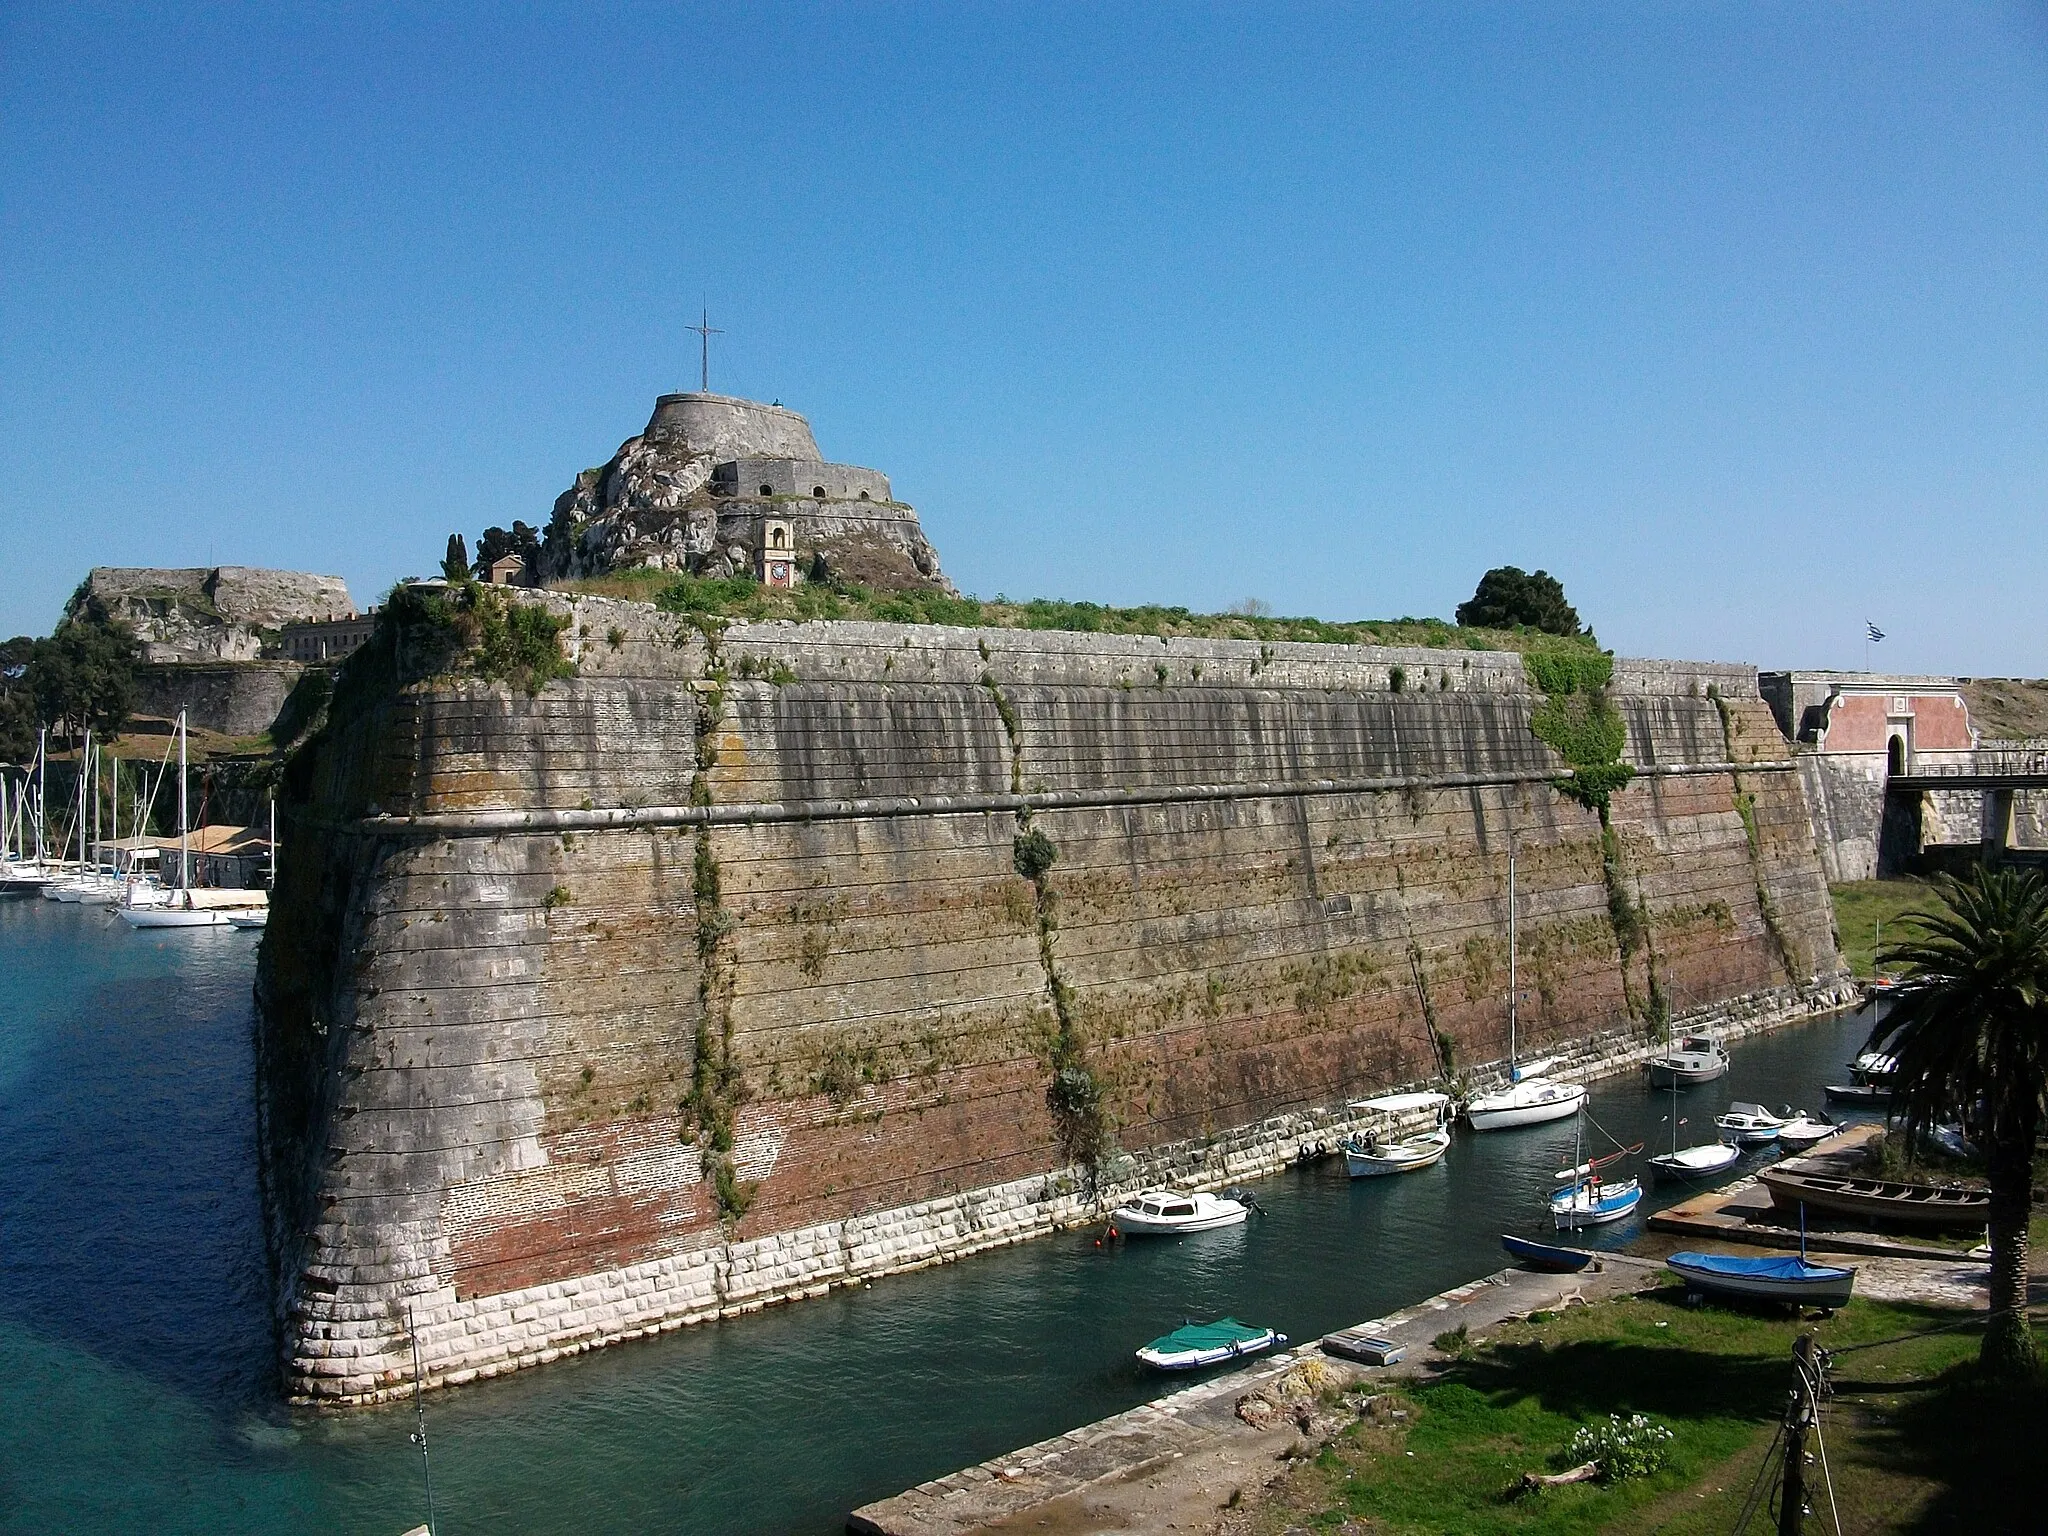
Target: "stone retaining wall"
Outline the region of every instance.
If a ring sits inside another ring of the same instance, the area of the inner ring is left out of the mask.
[[[373,698],[344,684],[326,734],[293,763],[280,877],[261,965],[262,1148],[291,1390],[323,1401],[372,1399],[409,1379],[408,1305],[431,1379],[452,1380],[1018,1239],[1082,1214],[1049,1091],[1061,1053],[1081,1065],[1119,1150],[1098,1168],[1104,1182],[1248,1179],[1338,1131],[1343,1103],[1505,1055],[1509,850],[1516,852],[1523,1051],[1607,1064],[1633,1058],[1662,1015],[1732,1007],[1774,1016],[1828,999],[1841,970],[1799,780],[1750,676],[1719,667],[1622,663],[1614,692],[1640,773],[1605,820],[1552,787],[1563,765],[1529,730],[1534,701],[1514,655],[836,624],[735,626],[708,634],[643,605],[542,597],[570,614],[580,675],[537,694],[441,679]],[[1056,855],[1031,879],[1016,841],[1028,830]]]

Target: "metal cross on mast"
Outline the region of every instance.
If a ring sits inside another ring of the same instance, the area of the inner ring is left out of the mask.
[[[700,390],[708,394],[708,337],[713,334],[724,334],[723,328],[713,328],[708,326],[708,306],[701,313],[699,326],[683,328],[700,335],[701,347],[701,359]]]

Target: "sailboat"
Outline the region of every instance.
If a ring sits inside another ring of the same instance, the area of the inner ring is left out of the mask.
[[[1509,917],[1510,985],[1508,999],[1510,1038],[1510,1085],[1502,1091],[1471,1100],[1466,1105],[1466,1119],[1475,1131],[1506,1129],[1563,1119],[1581,1110],[1587,1096],[1583,1084],[1553,1082],[1541,1075],[1551,1064],[1548,1060],[1518,1067],[1516,861],[1511,850],[1509,858]]]
[[[187,788],[187,716],[181,709],[177,723],[179,760],[178,811],[180,878],[178,889],[169,893],[163,905],[130,905],[120,908],[119,917],[131,927],[141,929],[220,927],[228,925],[229,918],[226,910],[197,901],[191,885]]]
[[[1601,1170],[1643,1150],[1641,1142],[1600,1157],[1578,1162],[1574,1168],[1558,1175],[1569,1182],[1550,1197],[1550,1210],[1557,1230],[1576,1230],[1617,1221],[1632,1213],[1642,1198],[1641,1184],[1636,1178],[1610,1182],[1601,1178]],[[1584,1115],[1581,1111],[1575,1143],[1575,1159],[1583,1153]]]
[[[1678,1128],[1686,1123],[1678,1114],[1680,1080],[1673,1078],[1671,1082],[1672,1101],[1672,1147],[1669,1153],[1656,1155],[1649,1159],[1655,1179],[1659,1182],[1699,1183],[1712,1179],[1738,1161],[1741,1155],[1739,1147],[1720,1141],[1679,1148]]]

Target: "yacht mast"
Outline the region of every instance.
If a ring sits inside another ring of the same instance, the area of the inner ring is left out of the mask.
[[[47,726],[39,729],[37,766],[36,815],[36,859],[40,866],[45,860],[45,806],[47,767]]]
[[[1512,1077],[1517,1056],[1517,941],[1516,908],[1516,856],[1511,846],[1509,861],[1509,901],[1510,989],[1508,997],[1508,1007],[1510,1031],[1510,1069]]]
[[[180,776],[178,788],[180,872],[180,888],[186,892],[186,902],[190,902],[190,878],[187,791],[187,712],[181,708],[178,718],[178,737]]]

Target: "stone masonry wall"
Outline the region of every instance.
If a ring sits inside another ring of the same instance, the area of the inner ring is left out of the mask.
[[[452,1382],[1008,1241],[1089,1216],[1098,1197],[1171,1175],[1213,1184],[1267,1170],[1342,1126],[1346,1101],[1451,1071],[1475,1083],[1506,1054],[1507,852],[1517,851],[1525,1047],[1631,1055],[1663,1016],[1732,1007],[1770,1018],[1828,999],[1841,971],[1799,778],[1746,669],[1622,663],[1613,689],[1641,774],[1614,802],[1611,827],[1551,786],[1561,766],[1527,727],[1534,701],[1514,655],[835,624],[737,626],[707,636],[640,605],[545,598],[567,614],[580,676],[529,697],[475,682],[424,685],[337,717],[300,786],[262,966],[265,1171],[292,1390],[328,1402],[376,1399],[410,1381],[403,1313],[411,1305],[429,1379]],[[1047,1103],[1055,1049],[1077,1049],[1102,1092],[1113,1141],[1094,1170],[1069,1166]],[[1025,828],[1049,838],[1057,859],[1036,881],[1020,875],[1014,842]],[[729,1147],[706,1130],[712,1092],[729,1115]]]

